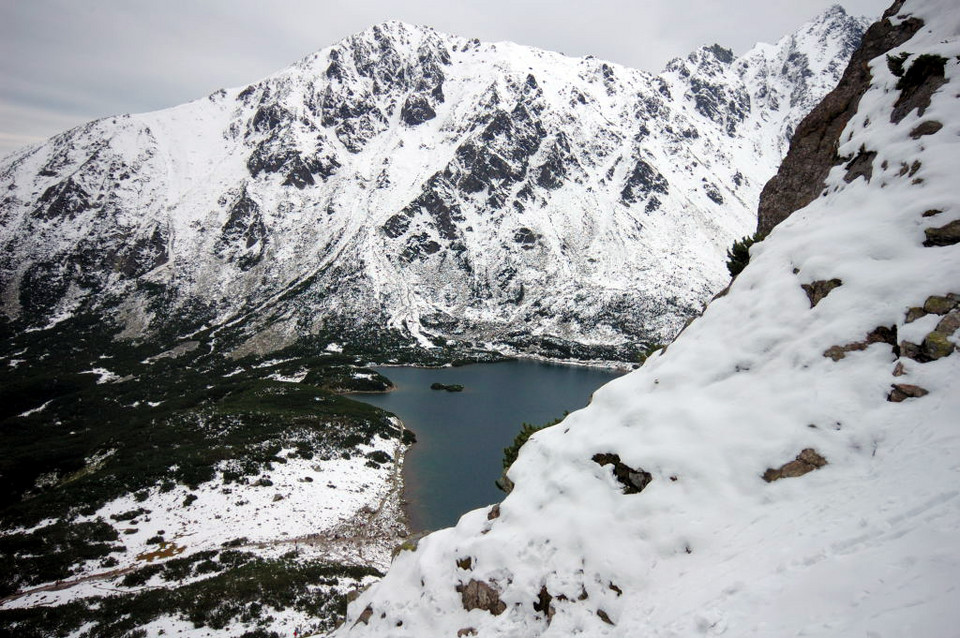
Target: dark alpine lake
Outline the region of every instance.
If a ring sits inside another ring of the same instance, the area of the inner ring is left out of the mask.
[[[396,385],[396,390],[385,394],[353,395],[357,399],[393,412],[417,435],[417,442],[407,452],[404,471],[405,495],[411,527],[416,531],[433,530],[454,525],[463,513],[499,501],[505,496],[494,485],[502,470],[503,449],[511,444],[523,422],[539,425],[587,405],[593,391],[624,372],[619,371],[527,361],[513,361],[451,368],[433,369],[402,367],[377,368]],[[432,383],[463,385],[463,392],[430,390]]]

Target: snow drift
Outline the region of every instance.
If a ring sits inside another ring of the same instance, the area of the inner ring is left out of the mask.
[[[960,245],[960,198],[956,186],[960,148],[960,8],[945,0],[919,0],[888,10],[887,26],[919,25],[913,38],[868,62],[872,81],[842,134],[822,195],[784,221],[751,250],[751,263],[719,298],[665,350],[636,371],[598,390],[590,406],[531,438],[508,473],[516,486],[501,504],[464,515],[456,527],[434,533],[397,556],[387,576],[353,603],[340,636],[566,636],[573,635],[660,636],[723,635],[732,636],[953,636],[960,618],[960,535],[960,387]]]

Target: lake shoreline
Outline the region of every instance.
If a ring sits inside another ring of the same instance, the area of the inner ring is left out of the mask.
[[[523,423],[541,424],[553,421],[564,414],[586,407],[596,389],[624,373],[623,366],[572,365],[562,362],[527,357],[490,364],[439,367],[399,366],[376,366],[395,386],[395,391],[354,397],[394,414],[416,437],[416,444],[406,447],[402,472],[404,517],[412,535],[454,526],[463,514],[502,501],[505,495],[495,487],[495,482],[502,472],[503,450],[513,442]],[[463,392],[438,392],[429,388],[434,383],[464,385]]]

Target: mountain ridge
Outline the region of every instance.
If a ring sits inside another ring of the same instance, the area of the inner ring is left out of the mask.
[[[831,10],[812,23],[826,39],[800,31],[796,69],[787,68],[790,47],[769,44],[735,60],[721,47],[703,47],[657,76],[589,58],[575,59],[512,44],[486,44],[390,21],[315,53],[259,82],[166,110],[93,122],[14,156],[0,172],[6,193],[0,209],[0,228],[7,254],[0,262],[3,313],[34,328],[77,311],[99,312],[116,321],[123,336],[155,331],[177,314],[182,334],[207,327],[236,326],[232,347],[241,353],[270,351],[310,334],[358,326],[391,332],[413,343],[528,344],[530,335],[596,345],[643,346],[671,335],[723,281],[722,253],[732,238],[747,231],[759,187],[785,150],[785,136],[805,105],[829,87],[831,75],[807,84],[803,70],[819,55],[836,57],[862,30],[862,22]],[[752,97],[739,78],[749,71],[751,86],[767,100],[761,113],[744,108]],[[757,142],[770,127],[781,128],[773,149]],[[797,103],[784,106],[793,88],[800,94]]]

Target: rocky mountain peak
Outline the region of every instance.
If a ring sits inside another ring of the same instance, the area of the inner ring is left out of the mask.
[[[753,204],[808,104],[837,81],[830,60],[843,55],[846,32],[761,46],[738,58],[718,44],[701,49],[657,76],[593,58],[577,59],[509,43],[485,44],[398,22],[386,22],[339,42],[260,82],[166,111],[107,120],[69,132],[14,157],[2,170],[4,193],[0,281],[7,318],[38,327],[76,312],[109,313],[124,299],[124,312],[111,314],[121,325],[157,330],[174,317],[193,326],[231,324],[240,349],[268,350],[321,330],[387,331],[418,343],[498,343],[505,347],[536,350],[545,342],[627,349],[670,336],[725,280],[725,248],[754,225]],[[147,311],[160,300],[188,312]],[[791,46],[801,54],[786,68]]]

